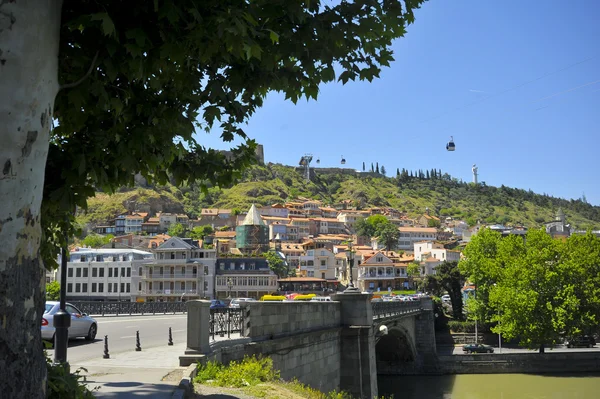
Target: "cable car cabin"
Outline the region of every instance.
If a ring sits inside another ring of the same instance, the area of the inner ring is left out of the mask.
[[[447,151],[455,151],[455,144],[453,140],[453,137],[451,136],[450,140],[447,144],[446,147]]]
[[[342,155],[341,163],[343,166],[346,162],[346,161],[344,157]]]
[[[320,164],[320,160],[319,157],[316,161],[317,164]]]

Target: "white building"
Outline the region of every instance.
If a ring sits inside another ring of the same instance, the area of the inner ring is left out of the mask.
[[[400,233],[399,241],[398,245],[398,249],[403,250],[407,250],[412,251],[416,242],[425,241],[435,241],[437,233],[437,228],[419,227],[399,227],[398,229]]]
[[[421,263],[421,274],[422,276],[435,274],[435,267],[445,261],[451,262],[460,260],[460,252],[444,248],[442,244],[435,243],[427,241],[419,242],[414,244],[414,260]]]
[[[319,249],[311,249],[306,251],[306,254],[299,257],[300,271],[299,276],[308,277],[313,277],[325,279],[337,279],[335,255],[330,251],[324,248]]]
[[[102,249],[78,248],[70,253],[70,257],[67,263],[67,283],[66,292],[67,300],[91,300],[114,301],[128,301],[135,300],[135,293],[132,286],[132,271],[152,259],[152,253],[133,249]],[[60,267],[55,277],[60,282]]]

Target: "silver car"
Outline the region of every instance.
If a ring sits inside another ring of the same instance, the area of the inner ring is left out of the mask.
[[[68,330],[68,334],[69,338],[83,337],[87,340],[92,341],[95,339],[97,332],[97,321],[93,318],[82,312],[72,304],[66,303],[66,311],[71,315],[71,324]],[[60,309],[60,302],[56,301],[47,301],[45,304],[45,308],[41,327],[42,339],[54,342],[55,328],[53,324],[53,320],[54,314]]]

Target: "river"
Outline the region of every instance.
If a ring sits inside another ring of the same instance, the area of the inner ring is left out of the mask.
[[[600,373],[593,374],[474,374],[431,376],[378,376],[379,395],[393,395],[394,399],[596,399],[600,398]]]

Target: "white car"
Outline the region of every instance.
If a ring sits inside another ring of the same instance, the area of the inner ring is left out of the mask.
[[[235,298],[233,299],[232,299],[229,305],[230,308],[238,308],[240,307],[240,303],[245,302],[252,302],[257,300],[253,298]]]
[[[329,297],[314,297],[310,299],[310,302],[330,302],[331,300],[331,298]]]
[[[68,330],[68,338],[85,337],[86,340],[93,341],[97,335],[98,327],[97,321],[93,318],[82,312],[72,304],[66,303],[65,310],[71,315],[71,324]],[[56,301],[46,301],[45,308],[42,320],[41,332],[43,340],[54,342],[55,328],[53,324],[53,319],[54,315],[60,308],[60,302]]]

